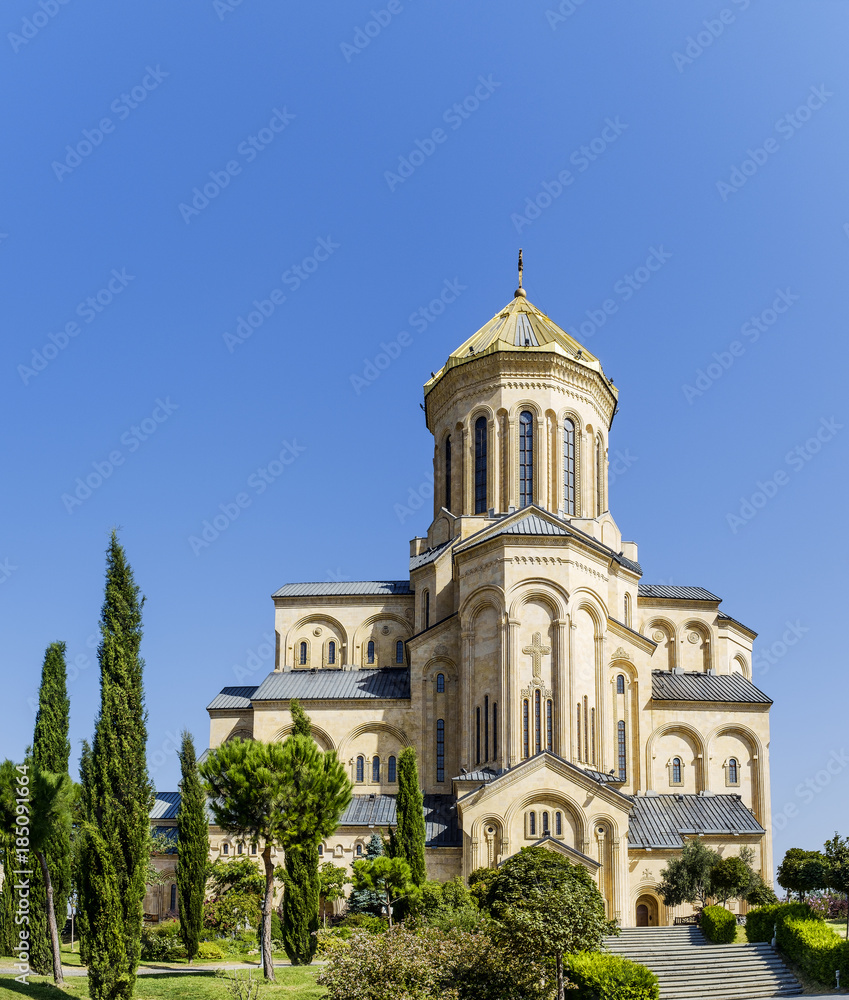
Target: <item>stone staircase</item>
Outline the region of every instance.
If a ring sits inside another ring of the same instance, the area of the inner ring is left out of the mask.
[[[769,944],[738,944],[714,945],[705,938],[700,929],[694,926],[625,928],[619,937],[605,938],[605,944],[608,950],[646,966],[659,977],[661,1000],[749,1000],[753,998],[786,997],[802,995],[801,986]]]

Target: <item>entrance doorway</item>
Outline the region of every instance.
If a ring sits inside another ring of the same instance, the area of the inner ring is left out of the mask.
[[[652,896],[645,894],[639,897],[636,904],[636,926],[641,927],[658,926],[658,907],[656,899]]]

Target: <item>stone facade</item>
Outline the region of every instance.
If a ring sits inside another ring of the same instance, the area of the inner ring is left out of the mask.
[[[279,741],[290,731],[289,699],[297,696],[312,719],[317,743],[336,752],[349,770],[356,798],[336,834],[323,845],[325,858],[350,865],[373,832],[394,819],[395,761],[404,746],[416,746],[428,814],[429,876],[444,879],[497,863],[524,846],[540,842],[586,866],[597,879],[611,915],[626,925],[669,922],[689,909],[667,911],[657,893],[660,869],[696,833],[727,855],[749,844],[765,879],[771,880],[768,699],[751,684],[753,631],[719,611],[720,599],[704,589],[642,584],[636,543],[624,540],[607,504],[607,453],[618,393],[596,358],[528,302],[521,287],[511,303],[461,346],[425,386],[426,420],[434,438],[434,510],[428,533],[411,541],[409,579],[400,581],[283,586],[273,597],[277,648],[274,670],[259,687],[225,688],[210,706],[210,747],[236,735]],[[236,854],[239,847],[212,829],[213,856]]]

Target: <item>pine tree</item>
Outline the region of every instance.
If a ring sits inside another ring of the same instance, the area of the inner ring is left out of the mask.
[[[292,965],[310,964],[315,954],[319,924],[320,883],[318,848],[316,844],[306,844],[301,847],[293,847],[286,852],[284,890],[282,914],[283,945]]]
[[[401,752],[398,763],[397,825],[396,834],[398,856],[407,862],[411,871],[413,882],[420,886],[427,878],[425,859],[425,826],[423,808],[423,797],[419,783],[416,750],[412,747],[407,747]]]
[[[384,911],[384,900],[381,894],[371,889],[354,887],[348,898],[347,909],[348,913],[368,913],[379,917]],[[365,858],[371,860],[384,854],[384,843],[381,837],[373,833],[366,847]]]
[[[67,775],[70,755],[69,728],[69,703],[66,680],[65,642],[55,642],[47,647],[43,663],[32,749],[32,759],[35,769],[61,775]],[[44,852],[52,885],[55,916],[60,932],[65,923],[71,887],[71,861],[70,824],[61,824],[51,834],[45,844]],[[36,879],[33,884],[30,897],[30,908],[32,941],[31,966],[42,974],[48,974],[52,967],[52,957],[46,910],[46,891],[42,879]],[[37,859],[32,858],[32,869],[38,871]]]
[[[312,725],[311,721],[297,700],[293,699],[290,703],[290,711],[293,723],[292,735],[299,735],[311,737],[312,733]]]
[[[181,938],[186,949],[188,960],[192,961],[197,953],[203,922],[203,907],[206,885],[206,873],[209,853],[208,826],[205,807],[206,801],[197,768],[194,744],[190,733],[183,731],[180,756],[181,768],[181,800],[177,818],[178,852],[176,878],[179,900]]]
[[[89,985],[93,1000],[128,1000],[132,995],[140,953],[142,910],[149,857],[149,813],[154,797],[146,766],[146,716],[143,693],[143,662],[138,653],[142,634],[141,611],[143,602],[123,550],[113,530],[108,550],[105,596],[101,614],[101,640],[98,650],[101,675],[101,703],[90,754],[83,777],[87,785],[83,791],[85,818],[80,855],[80,903],[85,912]]]

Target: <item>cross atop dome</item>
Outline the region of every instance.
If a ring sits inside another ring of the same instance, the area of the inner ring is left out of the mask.
[[[520,247],[518,258],[518,286],[514,293],[514,298],[526,298],[526,293],[523,287],[523,252]]]

